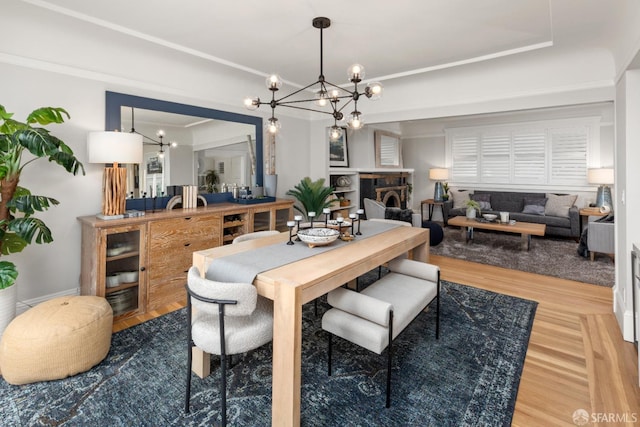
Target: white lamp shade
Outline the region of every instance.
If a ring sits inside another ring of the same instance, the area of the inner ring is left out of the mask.
[[[89,163],[124,163],[128,164],[133,163],[142,163],[143,159],[143,147],[142,136],[137,134],[111,131],[88,132],[87,145]]]
[[[595,168],[593,169],[588,169],[588,174],[587,178],[589,183],[594,184],[614,184],[614,170],[611,168]]]
[[[444,168],[433,168],[429,170],[429,179],[431,180],[438,181],[445,180],[449,178],[448,169]]]

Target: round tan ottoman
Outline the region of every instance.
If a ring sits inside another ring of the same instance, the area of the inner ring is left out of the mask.
[[[110,348],[113,317],[111,305],[103,298],[94,296],[64,296],[41,303],[18,316],[7,326],[0,342],[0,371],[7,382],[15,385],[48,380],[61,379],[90,369],[105,358]]]

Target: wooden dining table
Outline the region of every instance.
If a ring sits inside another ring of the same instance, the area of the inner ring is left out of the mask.
[[[302,331],[302,306],[334,289],[351,282],[365,273],[405,253],[412,259],[429,262],[429,229],[410,227],[397,227],[366,238],[358,236],[352,241],[338,248],[320,253],[258,274],[253,282],[259,294],[272,300],[274,305],[272,392],[272,426],[299,426],[301,409],[301,353]],[[279,243],[285,245],[289,238],[288,232],[263,238],[201,251],[193,253],[193,263],[203,276],[214,259]],[[209,356],[201,351],[199,355],[194,354],[194,372],[201,376],[207,375],[209,368]]]

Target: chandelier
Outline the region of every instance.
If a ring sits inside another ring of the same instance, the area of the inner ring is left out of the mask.
[[[177,147],[177,142],[173,141],[166,143],[162,141],[165,135],[164,130],[160,129],[156,133],[157,140],[147,136],[135,130],[134,115],[134,109],[132,106],[131,111],[131,120],[132,126],[130,132],[137,134],[141,136],[148,141],[143,141],[143,145],[154,145],[159,146],[158,155],[159,158],[164,158],[165,152],[163,147],[172,148]]]
[[[313,27],[320,29],[320,74],[316,81],[300,89],[280,98],[276,98],[276,94],[281,88],[283,84],[282,79],[276,74],[268,76],[266,80],[267,87],[271,92],[271,101],[261,101],[259,97],[247,97],[244,101],[245,108],[253,111],[262,105],[270,105],[272,113],[265,126],[267,131],[273,134],[277,133],[281,126],[275,115],[275,107],[285,107],[316,112],[331,115],[334,120],[334,124],[329,130],[330,140],[338,140],[342,134],[342,129],[337,123],[345,118],[343,111],[348,105],[353,104],[353,109],[347,120],[347,126],[352,129],[360,129],[363,125],[361,113],[358,109],[358,101],[362,95],[372,100],[376,100],[381,97],[383,89],[382,83],[374,82],[367,84],[363,91],[359,92],[358,85],[365,78],[365,71],[363,65],[355,64],[349,67],[348,72],[349,81],[354,84],[353,91],[334,84],[326,80],[323,71],[323,30],[329,27],[331,23],[330,19],[325,17],[317,17],[312,20]],[[312,90],[316,92],[314,98],[302,99],[294,97],[306,90]]]

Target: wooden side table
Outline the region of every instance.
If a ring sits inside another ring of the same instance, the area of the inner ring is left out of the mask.
[[[444,214],[444,201],[440,202],[436,201],[433,199],[427,199],[421,201],[420,207],[421,211],[421,218],[423,218],[423,208],[425,204],[428,205],[428,220],[431,221],[432,219],[434,209],[436,206],[440,206],[442,212],[443,222],[446,227],[447,225],[447,219]]]
[[[580,232],[582,232],[583,228],[583,217],[587,217],[587,224],[588,222],[588,217],[591,216],[595,216],[602,217],[608,215],[608,213],[604,213],[600,212],[600,209],[596,207],[586,207],[588,208],[583,208],[579,210],[580,220]]]

